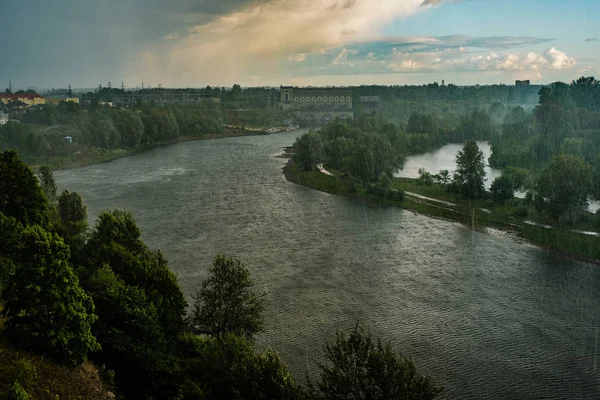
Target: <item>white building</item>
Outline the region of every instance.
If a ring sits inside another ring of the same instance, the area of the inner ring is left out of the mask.
[[[5,113],[2,111],[0,111],[0,125],[2,125],[6,124],[9,120],[9,115]]]

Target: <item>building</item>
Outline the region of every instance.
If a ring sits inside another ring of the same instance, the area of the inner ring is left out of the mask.
[[[6,105],[12,102],[22,102],[27,106],[42,105],[46,103],[45,98],[40,95],[36,93],[18,93],[12,94],[4,93],[0,93],[0,102]]]
[[[530,80],[526,80],[520,81],[522,80],[516,80],[515,85],[516,86],[529,86],[530,84]]]
[[[4,124],[8,123],[9,119],[9,115],[2,110],[0,108],[0,125],[4,125]]]
[[[52,95],[50,96],[46,96],[45,98],[47,103],[55,105],[57,105],[61,102],[69,102],[79,104],[79,98],[65,95]]]
[[[313,87],[301,88],[289,86],[281,86],[281,107],[283,111],[291,111],[297,119],[301,120],[308,123],[326,123],[330,120],[336,118],[353,118],[353,109],[352,90],[345,88],[331,88]]]
[[[113,96],[113,102],[115,106],[123,107],[134,106],[137,102],[148,103],[154,103],[157,105],[173,105],[188,104],[211,103],[219,103],[221,99],[214,97],[212,90],[200,89],[152,89],[128,91],[121,95]]]

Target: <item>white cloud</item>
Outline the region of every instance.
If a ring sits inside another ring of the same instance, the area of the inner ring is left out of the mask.
[[[208,23],[199,24],[177,39],[173,36],[161,45],[146,51],[157,55],[157,64],[144,66],[148,72],[169,81],[191,83],[189,77],[200,77],[205,82],[234,82],[246,76],[258,74],[266,69],[279,69],[278,62],[289,58],[293,54],[308,53],[314,50],[342,48],[347,44],[365,40],[372,40],[378,36],[379,29],[395,19],[415,14],[422,10],[421,0],[378,0],[376,7],[370,0],[345,1],[341,0],[271,0],[258,3],[253,2],[247,8],[221,16]],[[131,65],[131,71],[139,72],[139,65]]]
[[[299,53],[289,57],[289,61],[292,61],[297,63],[301,63],[305,61],[307,57],[307,53]]]
[[[569,69],[573,68],[576,64],[576,60],[574,58],[568,57],[565,53],[560,51],[553,47],[544,52],[544,56],[550,65],[550,69],[557,70]]]
[[[355,55],[359,52],[356,50],[349,50],[345,48],[344,47],[341,51],[332,62],[332,64],[337,65],[343,63],[347,60],[349,55]]]

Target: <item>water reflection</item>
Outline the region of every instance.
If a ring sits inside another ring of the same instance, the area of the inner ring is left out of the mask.
[[[418,169],[423,168],[433,174],[437,174],[441,170],[445,169],[453,172],[456,168],[456,163],[455,161],[457,153],[463,148],[463,144],[448,144],[434,151],[418,155],[409,156],[405,159],[404,168],[395,174],[396,177],[415,178],[419,177]],[[483,152],[486,163],[485,171],[487,180],[485,184],[488,189],[495,178],[501,176],[502,171],[489,167],[487,159],[491,156],[491,147],[488,142],[481,141],[476,143]]]

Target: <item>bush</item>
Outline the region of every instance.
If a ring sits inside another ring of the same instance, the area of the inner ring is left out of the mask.
[[[417,183],[418,185],[431,186],[434,182],[434,176],[423,168],[418,169],[419,177]]]
[[[369,333],[365,333],[362,328],[356,326],[349,336],[338,331],[335,343],[327,343],[325,349],[327,364],[318,363],[320,371],[320,380],[314,388],[311,382],[310,387],[314,398],[333,399],[369,399],[373,400],[396,399],[416,399],[423,400],[434,399],[443,390],[431,378],[420,374],[412,360],[394,351],[389,343],[374,342]]]
[[[404,190],[393,190],[393,199],[400,202],[404,200],[405,193]]]
[[[25,390],[16,380],[10,388],[7,394],[7,399],[10,400],[27,400],[30,398],[28,393]]]
[[[518,206],[514,211],[514,215],[517,217],[519,217],[523,218],[528,216],[528,209],[526,206],[520,205],[522,206]]]

